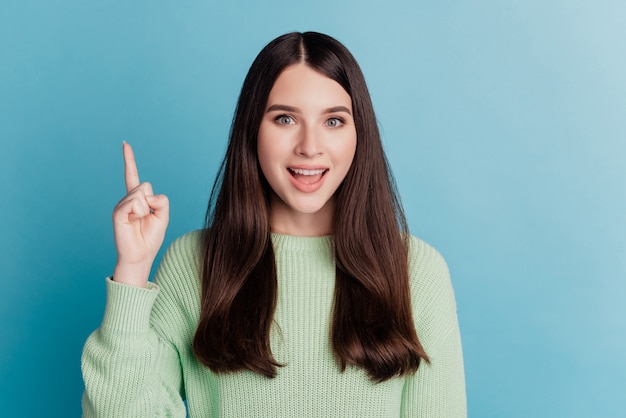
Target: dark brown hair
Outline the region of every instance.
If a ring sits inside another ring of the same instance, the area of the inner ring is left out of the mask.
[[[364,368],[373,380],[378,381],[416,371],[421,359],[429,360],[418,339],[412,318],[408,271],[408,228],[382,146],[373,108],[362,72],[352,54],[337,40],[319,33],[288,33],[270,42],[257,56],[244,81],[231,129],[229,144],[211,195],[205,228],[200,317],[193,344],[197,358],[216,373],[246,369],[271,377],[275,376],[278,364],[270,350],[270,330],[276,305],[277,285],[275,258],[271,240],[269,198],[271,190],[259,167],[257,153],[257,134],[271,88],[282,71],[290,65],[302,62],[340,84],[351,97],[357,136],[357,145],[354,159],[345,179],[336,192],[336,207],[333,220],[336,279],[331,336],[335,356],[342,371],[350,364]]]

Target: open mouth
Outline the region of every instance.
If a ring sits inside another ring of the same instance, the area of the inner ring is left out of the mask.
[[[328,171],[328,169],[306,169],[292,168],[288,168],[288,170],[294,179],[301,183],[306,184],[313,184],[319,181]]]

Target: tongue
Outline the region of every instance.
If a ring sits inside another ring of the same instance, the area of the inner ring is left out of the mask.
[[[306,184],[311,184],[315,183],[321,179],[322,175],[323,174],[310,175],[306,175],[294,173],[292,173],[292,174],[297,181]]]

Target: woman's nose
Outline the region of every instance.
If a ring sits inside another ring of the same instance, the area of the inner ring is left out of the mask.
[[[309,158],[314,157],[322,153],[319,132],[313,127],[308,127],[304,126],[300,131],[297,145],[295,151],[299,155],[304,156]]]

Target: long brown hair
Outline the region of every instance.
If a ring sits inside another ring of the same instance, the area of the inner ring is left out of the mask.
[[[257,153],[257,134],[271,88],[282,71],[288,66],[302,62],[340,84],[351,97],[357,136],[357,147],[352,165],[336,194],[336,207],[333,220],[336,279],[331,335],[333,348],[339,366],[343,371],[348,364],[364,368],[373,380],[379,381],[416,371],[421,359],[429,360],[418,339],[412,318],[408,271],[408,228],[382,146],[371,99],[362,73],[355,59],[343,45],[329,36],[313,32],[285,34],[270,42],[257,56],[244,81],[231,129],[228,147],[212,192],[207,214],[204,244],[200,319],[193,343],[194,352],[200,361],[216,373],[246,369],[271,377],[275,376],[278,363],[273,357],[270,345],[270,330],[276,305],[277,285],[275,258],[271,240],[269,198],[271,190],[259,167]]]

